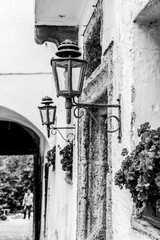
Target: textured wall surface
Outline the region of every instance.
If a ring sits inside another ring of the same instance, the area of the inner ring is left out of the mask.
[[[153,127],[158,127],[160,114],[159,93],[160,85],[159,81],[160,75],[160,37],[158,20],[148,26],[140,25],[135,21],[140,15],[142,24],[149,15],[157,16],[157,7],[158,0],[106,0],[99,2],[103,11],[103,19],[100,31],[100,43],[102,51],[101,63],[85,83],[82,101],[98,103],[102,102],[115,104],[117,98],[121,93],[122,115],[122,142],[118,143],[117,133],[107,134],[105,124],[106,116],[117,115],[117,109],[92,111],[98,122],[98,127],[87,112],[80,121],[80,133],[74,147],[73,177],[71,185],[65,182],[65,174],[61,168],[58,144],[61,148],[66,145],[58,134],[50,141],[51,145],[56,144],[57,149],[56,164],[56,172],[50,171],[48,193],[46,240],[75,240],[77,234],[77,240],[120,240],[142,240],[157,239],[153,229],[149,225],[145,226],[139,221],[139,226],[133,221],[133,202],[128,191],[119,189],[114,183],[114,176],[122,161],[121,152],[125,146],[130,151],[138,141],[136,131],[140,124],[149,121]],[[28,119],[44,132],[40,124],[37,109],[41,97],[50,94],[55,96],[49,64],[50,57],[53,47],[47,44],[39,46],[30,38],[30,34],[33,30],[32,13],[29,9],[33,7],[31,1],[25,3],[21,0],[11,2],[3,0],[0,17],[2,23],[0,27],[4,33],[0,40],[1,49],[0,66],[1,77],[0,88],[2,93],[0,97],[1,105],[11,108]],[[82,37],[84,42],[90,37],[95,19],[90,20],[86,23],[82,20],[79,33],[84,36],[79,36],[80,47],[83,51]],[[54,100],[58,106],[57,125],[65,127],[64,99]],[[114,128],[116,123],[109,121],[109,127]],[[10,24],[10,28],[5,27],[6,23]],[[64,136],[69,132],[63,131]],[[93,14],[92,19],[97,17]]]
[[[115,173],[119,168],[122,160],[121,151],[125,147],[130,151],[139,140],[137,138],[137,127],[148,120],[154,128],[159,126],[159,114],[160,110],[159,101],[159,81],[160,75],[159,63],[160,59],[159,52],[159,27],[158,23],[147,26],[141,26],[134,22],[137,16],[145,7],[150,5],[154,9],[153,4],[156,4],[156,1],[130,1],[117,1],[109,0],[103,2],[103,15],[102,40],[102,58],[101,65],[98,67],[87,81],[83,98],[85,101],[92,102],[97,101],[102,96],[106,96],[106,101],[115,104],[117,96],[121,93],[122,115],[122,141],[119,145],[117,138],[117,134],[108,134],[108,143],[106,147],[108,154],[106,161],[109,168],[106,174],[106,222],[105,229],[107,239],[120,240],[118,239],[129,240],[142,240],[157,239],[154,233],[154,229],[147,225],[148,230],[143,231],[144,224],[137,228],[131,224],[133,212],[133,202],[129,193],[127,190],[120,190],[114,183],[114,177]],[[89,170],[86,163],[91,157],[83,155],[85,151],[84,142],[87,141],[88,133],[87,135],[82,126],[81,151],[83,153],[79,162],[79,173],[80,177],[79,182],[79,220],[78,224],[79,234],[84,237],[78,239],[95,239],[94,233],[89,236],[87,231],[89,227],[85,225],[88,212],[94,212],[94,207],[86,208],[86,195],[90,190],[85,184]],[[108,114],[116,114],[116,110],[109,110]],[[96,154],[96,147],[92,147],[93,155]],[[93,183],[95,194],[99,191]],[[98,147],[102,148],[103,143]],[[95,145],[99,144],[95,140]],[[91,201],[92,196],[88,197]],[[90,144],[94,146],[91,140]],[[92,128],[93,133],[94,134],[94,128]]]
[[[106,116],[106,112],[102,113],[97,112],[91,112],[98,117],[98,124],[92,119],[87,115],[84,120],[82,129],[85,133],[82,139],[81,138],[82,149],[79,161],[79,165],[78,176],[79,176],[78,183],[78,232],[77,239],[106,239],[106,173],[108,169],[107,158],[107,148],[106,150],[107,143],[106,132],[104,122]]]
[[[111,24],[115,23],[115,27],[112,27],[111,35],[114,39],[114,44],[113,53],[114,57],[113,62],[114,66],[113,81],[113,95],[115,98],[119,91],[122,97],[122,144],[117,145],[113,135],[111,141],[112,176],[112,217],[113,239],[124,239],[128,240],[133,239],[152,239],[152,235],[144,233],[139,229],[136,231],[132,229],[131,222],[133,207],[133,203],[128,191],[124,190],[120,190],[114,186],[114,174],[119,168],[121,161],[121,150],[126,146],[130,151],[139,140],[137,138],[137,128],[141,124],[149,120],[153,127],[158,125],[158,101],[159,97],[158,95],[159,84],[158,80],[159,68],[159,51],[157,47],[159,35],[158,30],[158,26],[151,26],[147,28],[134,23],[134,18],[143,8],[149,1],[126,1],[122,1],[116,2],[115,0],[112,4],[112,8],[115,14]]]
[[[147,231],[143,231],[143,226],[138,228],[131,222],[133,211],[133,203],[128,191],[120,189],[114,185],[114,174],[119,168],[122,160],[121,151],[126,146],[130,151],[138,141],[136,131],[140,124],[149,121],[153,127],[159,127],[160,109],[160,98],[159,94],[160,86],[160,43],[159,24],[155,23],[148,26],[140,26],[134,22],[137,15],[147,6],[152,6],[157,1],[141,0],[107,0],[102,2],[103,18],[100,35],[100,39],[102,50],[101,64],[92,74],[86,83],[82,99],[87,102],[117,103],[116,99],[121,93],[122,105],[122,143],[118,143],[117,133],[107,134],[105,124],[106,117],[117,113],[117,109],[109,109],[108,113],[104,109],[92,111],[98,121],[98,126],[86,112],[82,120],[79,138],[74,147],[73,177],[71,185],[64,180],[65,174],[61,167],[58,144],[62,148],[66,143],[58,134],[49,141],[51,148],[55,143],[57,148],[56,165],[55,173],[50,169],[48,192],[47,219],[46,240],[75,240],[77,231],[77,240],[120,240],[145,240],[154,239],[154,228],[147,236]],[[58,105],[57,126],[65,126],[64,98],[56,99],[51,72],[50,61],[55,48],[52,44],[37,45],[34,41],[34,10],[33,1],[13,0],[0,0],[0,28],[1,32],[0,45],[1,50],[0,63],[0,105],[4,107],[0,109],[2,119],[5,107],[14,111],[13,115],[8,111],[12,119],[22,122],[28,122],[39,134],[43,133],[46,137],[46,129],[41,125],[37,107],[40,103],[42,97],[49,95],[54,98],[54,102]],[[115,127],[116,123],[110,121],[108,127]],[[87,27],[90,31],[91,25],[94,21],[89,21]],[[63,133],[65,137],[69,132],[64,130]],[[85,34],[84,41],[89,37]],[[44,226],[42,217],[42,232]],[[80,143],[79,148],[75,148]]]

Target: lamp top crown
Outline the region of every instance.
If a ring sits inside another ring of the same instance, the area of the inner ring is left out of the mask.
[[[42,101],[41,104],[50,105],[52,102],[53,104],[52,98],[47,96],[46,95],[43,99],[42,97]]]
[[[67,39],[58,46],[58,51],[54,54],[57,54],[55,55],[62,58],[71,57],[76,58],[81,56],[81,51],[80,53],[79,48],[76,43],[72,42],[71,40]]]

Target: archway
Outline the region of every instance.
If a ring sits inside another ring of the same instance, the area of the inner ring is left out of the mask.
[[[39,240],[40,236],[41,219],[42,187],[42,167],[44,146],[46,145],[45,139],[38,129],[30,122],[26,118],[9,109],[0,106],[0,130],[1,134],[0,139],[0,155],[34,155],[34,186],[33,190],[34,194],[34,200],[33,223],[33,240]]]

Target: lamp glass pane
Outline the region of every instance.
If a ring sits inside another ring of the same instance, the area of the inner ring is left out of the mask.
[[[62,96],[66,97],[73,96],[80,96],[81,92],[82,92],[84,76],[86,65],[86,61],[80,59],[66,58],[64,59],[55,59],[53,63],[54,66],[55,64],[54,73],[55,79],[57,92],[57,96]]]
[[[80,88],[82,82],[83,84],[83,75],[82,73],[84,69],[84,62],[80,62],[72,60],[72,87],[73,91],[77,91],[81,93],[81,89]]]
[[[55,113],[56,109],[54,108],[50,108],[49,111],[49,122],[50,124],[54,124],[55,120]]]
[[[68,88],[69,84],[68,83],[68,61],[64,61],[66,60],[58,62],[57,62],[56,66],[58,78],[59,80],[59,85],[60,91],[66,92],[64,91],[68,92]]]
[[[45,108],[40,108],[40,111],[42,123],[43,125],[46,124],[46,121],[47,117],[46,119],[47,113],[47,109]]]
[[[55,114],[56,108],[51,106],[43,106],[42,108],[41,106],[40,113],[41,113],[42,123],[43,125],[54,124],[55,118]]]

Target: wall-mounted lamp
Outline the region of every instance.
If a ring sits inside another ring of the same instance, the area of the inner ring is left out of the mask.
[[[58,51],[55,55],[61,58],[56,59],[52,58],[51,61],[55,83],[56,90],[57,94],[57,97],[61,96],[65,97],[66,101],[65,106],[67,110],[67,123],[70,124],[71,122],[71,109],[73,105],[72,102],[72,98],[80,96],[82,92],[87,62],[86,61],[81,59],[76,58],[82,55],[79,51],[79,47],[75,44],[69,40],[65,40],[62,44],[58,46]]]
[[[75,129],[75,127],[54,127],[56,116],[56,108],[58,108],[54,105],[53,104],[52,98],[51,98],[47,96],[43,98],[42,99],[41,106],[38,106],[40,113],[42,124],[42,125],[46,125],[47,129],[47,133],[48,139],[50,136],[50,130],[53,135],[55,134],[54,131],[58,131],[62,138],[67,142],[74,141],[75,137],[76,136],[72,133],[70,133],[67,135],[67,139],[64,138],[62,134],[59,130],[60,129]],[[71,140],[69,140],[70,135],[71,136],[74,138]]]
[[[67,124],[71,124],[71,111],[72,107],[75,107],[74,112],[74,116],[78,118],[82,116],[75,115],[75,110],[80,108],[84,108],[88,110],[92,108],[118,108],[118,116],[111,116],[107,119],[114,117],[118,123],[118,129],[111,131],[107,132],[113,132],[118,131],[118,137],[120,142],[121,138],[121,112],[120,97],[117,99],[118,103],[113,105],[105,104],[95,104],[79,103],[75,101],[74,97],[80,97],[81,93],[82,93],[83,85],[87,63],[85,60],[79,59],[77,58],[81,56],[81,54],[79,51],[79,47],[74,43],[69,40],[65,40],[62,44],[58,46],[58,50],[55,55],[60,58],[51,58],[51,64],[57,93],[57,97],[62,96],[66,99],[65,106],[67,110]],[[91,116],[94,118],[97,123],[96,119],[90,111]]]

